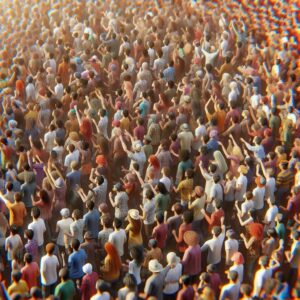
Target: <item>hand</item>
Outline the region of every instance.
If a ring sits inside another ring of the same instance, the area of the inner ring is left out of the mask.
[[[245,237],[246,236],[242,233],[241,232],[240,237],[244,239]]]
[[[172,234],[175,235],[176,235],[176,230],[172,230]]]
[[[201,211],[202,215],[203,214],[207,213],[204,211],[206,210],[202,208]]]
[[[109,192],[109,198],[112,198],[112,192]]]

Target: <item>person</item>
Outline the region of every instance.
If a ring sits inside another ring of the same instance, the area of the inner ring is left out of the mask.
[[[114,229],[114,231],[113,232],[109,234],[108,242],[112,243],[116,248],[121,259],[123,257],[124,253],[124,245],[127,240],[126,234],[125,230],[121,228],[122,226],[122,221],[119,219],[115,218],[113,223]]]
[[[214,226],[212,229],[212,239],[207,240],[201,247],[201,251],[206,251],[207,249],[208,253],[207,262],[210,264],[219,264],[221,261],[221,251],[225,237],[225,225],[221,225],[223,226],[221,227]]]
[[[144,261],[144,253],[143,249],[141,245],[137,246],[135,246],[131,247],[130,251],[130,255],[132,259],[129,263],[128,266],[128,273],[134,275],[137,287],[138,288],[142,287],[141,286],[142,281],[141,278],[141,271],[142,265]]]
[[[222,300],[227,299],[229,298],[233,300],[237,300],[239,299],[239,295],[240,285],[238,278],[238,273],[235,271],[229,271],[228,275],[229,283],[223,286],[221,290],[220,299]]]
[[[73,239],[71,243],[72,251],[68,258],[68,269],[69,273],[68,276],[73,280],[81,279],[82,278],[84,273],[83,272],[82,268],[87,258],[86,252],[81,248],[79,250],[80,244],[80,243],[78,239]]]
[[[189,277],[190,276],[184,275],[180,278],[180,282],[182,283],[182,288],[178,293],[176,300],[191,299],[195,298],[194,297],[195,292],[191,284],[191,281]]]
[[[122,300],[126,300],[127,294],[128,296],[131,292],[135,292],[137,288],[136,285],[136,281],[134,275],[127,273],[124,277],[123,281],[124,287],[120,288],[118,292],[118,299]]]
[[[104,260],[104,263],[102,267],[100,267],[100,274],[104,280],[108,282],[112,282],[117,281],[120,275],[121,261],[121,259],[117,250],[117,249],[112,243],[108,242],[109,243],[106,243],[104,247],[106,252],[106,256]]]
[[[81,285],[79,281],[77,281],[77,288],[81,294],[81,298],[82,300],[86,300],[91,299],[92,296],[96,294],[96,283],[98,280],[98,275],[94,270],[93,272],[92,265],[89,263],[85,263],[87,264],[83,265],[82,270],[85,274],[82,278],[81,283]]]
[[[176,297],[179,290],[179,279],[181,278],[183,266],[180,262],[180,258],[175,255],[177,254],[173,252],[169,252],[166,257],[168,265],[170,265],[170,269],[167,274],[164,280],[164,286],[163,295],[164,299],[173,299]]]
[[[199,274],[201,270],[201,248],[199,244],[199,238],[197,233],[193,231],[186,231],[184,235],[184,240],[188,247],[185,251],[181,262],[183,267],[183,274],[188,275],[194,280]]]
[[[142,223],[141,218],[139,214],[139,211],[135,209],[130,209],[128,213],[128,220],[129,224],[127,226],[125,230],[129,234],[128,239],[128,247],[131,248],[135,246],[140,246],[143,244],[142,233]]]
[[[8,288],[7,292],[9,296],[12,296],[14,294],[20,294],[24,298],[29,291],[29,289],[27,283],[22,279],[22,275],[21,272],[17,271],[16,271],[12,273],[12,278],[13,282],[12,283]]]
[[[145,284],[144,293],[146,299],[150,297],[155,297],[159,300],[163,300],[163,295],[164,279],[166,276],[171,266],[167,266],[165,269],[156,259],[152,259],[151,261],[150,259],[148,266],[149,270],[152,274],[147,280]]]
[[[166,214],[165,214],[160,213],[156,214],[156,220],[157,224],[154,228],[152,233],[152,237],[157,241],[157,245],[160,249],[164,249],[166,245],[167,236],[168,232],[168,226],[165,221],[165,218]]]
[[[59,276],[61,280],[61,283],[57,285],[54,292],[54,296],[58,297],[59,299],[66,300],[70,300],[74,299],[76,293],[75,286],[74,282],[69,278],[69,272],[67,268],[61,268],[59,272]]]
[[[33,287],[38,286],[38,277],[40,276],[40,272],[38,264],[34,261],[32,255],[28,253],[27,252],[24,256],[24,261],[25,265],[24,266],[21,270],[22,275],[22,279],[26,282],[29,290]]]
[[[54,294],[55,289],[57,281],[57,270],[59,266],[59,262],[57,257],[58,256],[54,255],[55,245],[52,243],[48,243],[46,246],[46,255],[44,255],[41,259],[40,266],[41,280],[43,292],[43,294],[47,297]]]
[[[110,299],[110,295],[108,291],[108,287],[104,280],[99,279],[96,283],[96,287],[97,293],[89,299],[94,300],[108,300]]]

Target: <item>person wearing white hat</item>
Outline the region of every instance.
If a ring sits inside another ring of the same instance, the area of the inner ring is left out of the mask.
[[[128,234],[128,247],[130,248],[134,246],[141,245],[143,245],[142,232],[142,222],[141,218],[137,209],[130,209],[128,212],[128,218],[127,218],[129,223],[126,228],[125,230]]]
[[[88,264],[83,265],[82,270],[85,274],[82,279],[81,284],[80,286],[79,281],[77,281],[77,288],[81,293],[81,299],[83,300],[87,300],[91,299],[91,297],[97,293],[96,288],[96,283],[98,279],[98,275],[97,272],[93,271],[92,265],[90,263],[86,263]]]
[[[187,123],[183,123],[181,127],[182,131],[178,134],[178,139],[180,143],[180,149],[182,150],[186,150],[190,152],[191,152],[192,146],[194,139],[193,133],[189,130],[189,126]]]
[[[149,261],[148,268],[149,270],[152,274],[147,280],[145,284],[144,293],[146,297],[146,299],[149,297],[156,297],[157,300],[163,300],[163,296],[164,280],[170,268],[170,265],[165,268],[159,263],[157,259],[153,259]]]
[[[59,245],[60,250],[63,250],[68,247],[69,243],[69,238],[67,238],[71,235],[70,228],[71,223],[72,225],[73,220],[70,216],[70,212],[68,208],[62,208],[60,212],[62,219],[57,222],[56,227],[56,232],[58,232],[57,243],[58,247]]]
[[[166,276],[164,280],[164,291],[163,289],[164,296],[164,300],[173,299],[175,299],[178,291],[179,289],[179,280],[182,274],[182,266],[180,262],[180,258],[173,252],[169,252],[167,255],[167,262],[170,267],[170,270],[168,271]]]

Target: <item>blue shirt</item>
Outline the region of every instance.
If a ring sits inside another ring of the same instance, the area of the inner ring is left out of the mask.
[[[148,114],[150,109],[150,105],[148,101],[149,100],[143,99],[139,106],[140,113],[141,117],[146,117]]]
[[[169,67],[167,68],[163,71],[163,73],[164,77],[167,82],[171,81],[175,81],[175,68],[173,67]]]
[[[84,224],[85,222],[86,231],[90,231],[92,233],[92,237],[97,240],[99,229],[100,214],[97,209],[93,209],[93,211],[90,211],[83,216]]]
[[[84,265],[87,258],[86,252],[82,249],[78,249],[80,250],[74,252],[70,255],[68,259],[68,263],[69,275],[71,279],[78,279],[82,277],[83,277],[84,273],[82,270],[83,265]]]

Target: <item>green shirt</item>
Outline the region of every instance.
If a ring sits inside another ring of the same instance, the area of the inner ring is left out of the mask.
[[[155,213],[163,213],[168,210],[170,201],[170,197],[169,194],[167,194],[165,195],[160,193],[156,195],[154,199],[155,199]]]
[[[284,240],[286,231],[285,227],[283,223],[279,223],[277,224],[275,229],[278,235],[279,239],[280,239]]]
[[[55,288],[55,292],[54,295],[59,297],[60,300],[72,300],[76,293],[75,286],[74,282],[72,280],[68,280],[64,282],[62,282]]]

